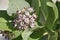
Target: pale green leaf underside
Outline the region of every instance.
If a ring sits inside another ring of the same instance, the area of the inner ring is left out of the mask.
[[[9,6],[7,10],[7,14],[10,16],[12,16],[12,13],[16,13],[17,10],[22,10],[24,7],[27,8],[31,6],[24,0],[16,0],[18,1],[14,0],[9,0]]]
[[[22,36],[23,40],[28,40],[29,37],[32,33],[33,32],[28,29],[27,29],[23,31]]]

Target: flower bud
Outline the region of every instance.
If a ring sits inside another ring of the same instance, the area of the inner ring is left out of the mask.
[[[23,8],[21,12],[24,13],[26,11],[25,7],[24,10]]]
[[[34,23],[30,23],[30,27],[33,28],[35,27],[35,24]]]
[[[14,24],[14,27],[18,26],[16,25],[18,24]]]
[[[30,19],[31,24],[32,23],[36,22],[35,21],[35,20],[32,16]]]
[[[36,19],[37,17],[34,13],[32,16]]]
[[[35,11],[33,9],[31,6],[29,9],[28,7],[28,10],[30,13]]]
[[[30,14],[27,10],[25,13],[26,16],[29,16]]]
[[[29,24],[29,18],[25,18],[24,21],[26,24]]]

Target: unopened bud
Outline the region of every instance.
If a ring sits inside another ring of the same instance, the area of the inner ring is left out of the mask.
[[[33,8],[31,7],[29,8],[28,9],[29,12],[34,12]]]
[[[21,12],[24,13],[26,11],[25,7],[24,10],[23,8]]]
[[[32,23],[30,24],[31,28],[35,27],[35,25],[36,24]]]
[[[35,18],[37,18],[37,16],[35,14],[31,15]]]

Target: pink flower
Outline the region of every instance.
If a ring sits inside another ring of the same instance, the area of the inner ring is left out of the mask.
[[[35,18],[37,18],[36,14],[31,15]]]
[[[33,12],[34,11],[32,7],[28,8],[29,13],[30,12]]]
[[[35,27],[35,25],[36,24],[32,23],[30,25],[31,28]]]
[[[36,21],[35,20],[32,16],[30,19],[31,24],[32,23]]]
[[[26,16],[29,16],[30,14],[27,10],[25,13]]]
[[[34,12],[33,8],[31,8],[25,9],[24,7],[24,9],[20,11],[18,9],[17,13],[18,13],[17,17],[14,21],[14,24],[15,28],[20,29],[25,29],[31,27],[31,28],[35,27],[35,21],[37,17],[35,13],[32,12]]]
[[[29,24],[29,18],[25,18],[24,21],[26,24]]]

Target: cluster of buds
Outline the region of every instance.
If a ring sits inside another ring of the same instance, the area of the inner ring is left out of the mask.
[[[12,32],[8,31],[4,31],[0,30],[0,34],[2,34],[2,36],[9,40],[10,39],[14,38],[14,36]]]
[[[17,15],[16,19],[13,20],[14,26],[15,28],[20,29],[32,28],[35,27],[35,24],[37,16],[36,15],[34,10],[32,9],[34,8],[29,8],[27,9],[25,8],[20,11],[18,9],[16,13]]]

